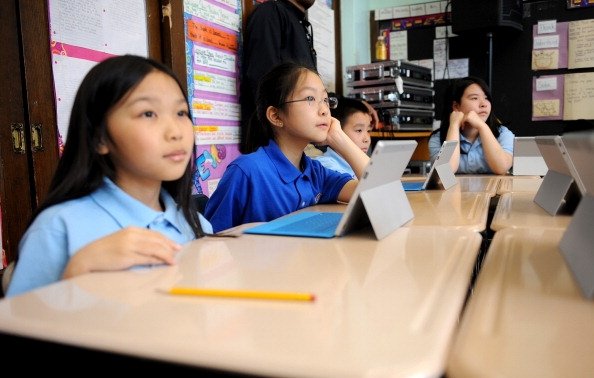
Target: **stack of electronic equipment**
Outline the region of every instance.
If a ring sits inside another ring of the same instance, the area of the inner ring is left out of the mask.
[[[347,67],[347,85],[350,89],[347,97],[363,99],[375,108],[386,131],[429,131],[433,129],[434,112],[435,106],[432,73],[431,69],[404,61],[398,60],[394,61],[384,61]]]

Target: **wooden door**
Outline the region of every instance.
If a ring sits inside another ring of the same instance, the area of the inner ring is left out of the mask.
[[[59,158],[59,148],[50,45],[48,10],[47,1],[5,0],[0,13],[0,37],[4,44],[0,52],[0,70],[3,86],[0,90],[0,205],[2,220],[2,245],[8,262],[15,259],[20,238],[27,227],[33,212],[46,194]],[[161,0],[145,0],[148,34],[149,56],[162,61],[161,33]]]
[[[13,0],[7,0],[3,5],[0,22],[0,35],[5,45],[0,50],[0,74],[3,79],[4,87],[0,92],[0,197],[2,213],[2,243],[8,261],[12,261],[16,255],[18,242],[30,219],[33,210],[47,188],[57,160],[57,145],[55,135],[55,113],[53,109],[53,98],[51,86],[51,67],[48,48],[39,48],[39,46],[48,46],[47,13],[44,2],[36,2]],[[32,135],[35,139],[35,146],[32,145]]]

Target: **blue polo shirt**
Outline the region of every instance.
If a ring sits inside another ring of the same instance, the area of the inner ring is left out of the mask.
[[[464,135],[460,134],[460,139],[459,143],[460,149],[460,159],[458,169],[456,173],[474,174],[493,173],[486,160],[480,137],[471,143]],[[513,155],[513,145],[515,136],[506,126],[499,126],[500,135],[497,139],[503,150]],[[441,147],[441,144],[439,132],[435,132],[430,138],[429,143],[429,149],[431,161],[434,161]]]
[[[90,195],[51,206],[38,215],[25,233],[19,244],[19,260],[16,266],[6,296],[19,294],[60,280],[70,258],[84,246],[100,238],[129,226],[143,227],[160,232],[181,245],[195,238],[194,233],[173,199],[165,190],[161,190],[161,199],[165,208],[164,213],[154,210],[127,194],[110,180],[106,178],[102,186]],[[212,229],[205,218],[201,217],[201,224],[205,232],[212,233]]]
[[[313,157],[313,159],[319,161],[324,166],[329,169],[337,171],[341,173],[349,173],[352,178],[357,178],[352,168],[344,158],[335,151],[332,148],[328,147],[325,152],[321,155]]]
[[[293,166],[274,141],[271,139],[268,146],[258,148],[255,152],[237,157],[227,168],[216,189],[208,200],[204,214],[216,232],[245,223],[269,221],[302,208],[322,203],[335,203],[342,188],[353,177],[326,168],[319,162],[312,159],[303,154],[301,160],[302,172]]]

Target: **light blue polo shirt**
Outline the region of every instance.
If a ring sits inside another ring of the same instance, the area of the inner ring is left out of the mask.
[[[303,208],[321,203],[335,203],[343,186],[353,178],[348,174],[343,174],[326,168],[320,163],[303,154],[301,160],[302,172],[293,166],[274,141],[270,140],[268,146],[258,148],[255,152],[237,157],[227,168],[216,189],[208,200],[204,214],[211,223],[215,232],[246,223],[269,221]]]
[[[350,174],[352,178],[357,178],[352,168],[344,158],[331,148],[327,147],[326,151],[321,155],[313,157],[313,159],[319,161],[324,166],[329,169],[342,173],[346,173]]]
[[[493,173],[486,160],[480,137],[479,137],[472,143],[460,133],[460,159],[458,169],[456,173],[474,174]],[[499,126],[500,135],[497,139],[503,150],[513,155],[514,134],[505,126]],[[440,133],[436,132],[430,137],[429,144],[429,149],[431,161],[434,161],[441,147]]]
[[[70,258],[84,246],[100,238],[129,226],[146,228],[160,232],[176,242],[182,244],[194,239],[194,233],[173,199],[165,190],[161,190],[161,199],[165,208],[164,213],[154,210],[127,194],[110,180],[106,178],[102,186],[89,195],[52,206],[40,213],[25,233],[19,244],[19,257],[6,296],[19,294],[60,280]],[[205,232],[212,233],[212,228],[206,219],[201,217],[200,222]]]

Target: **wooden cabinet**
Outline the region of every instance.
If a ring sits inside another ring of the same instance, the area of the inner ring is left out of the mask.
[[[4,85],[0,92],[0,196],[2,215],[2,245],[8,261],[13,260],[16,255],[18,242],[30,219],[32,212],[47,191],[58,157],[55,108],[53,92],[49,43],[48,14],[45,1],[8,0],[3,3],[3,8],[0,14],[0,36],[3,42],[3,47],[0,51],[0,72]]]
[[[48,189],[59,158],[57,122],[52,69],[47,1],[7,0],[2,3],[0,15],[0,37],[4,44],[0,52],[0,76],[4,85],[0,90],[0,204],[2,220],[2,246],[6,254],[7,262],[14,260],[17,253],[18,243],[30,220],[32,213],[43,199]],[[169,1],[145,0],[146,9],[149,56],[163,61],[163,49],[170,47],[171,43],[164,43],[162,28],[168,28],[169,22],[162,17],[162,7]],[[176,36],[166,33],[167,38]]]

